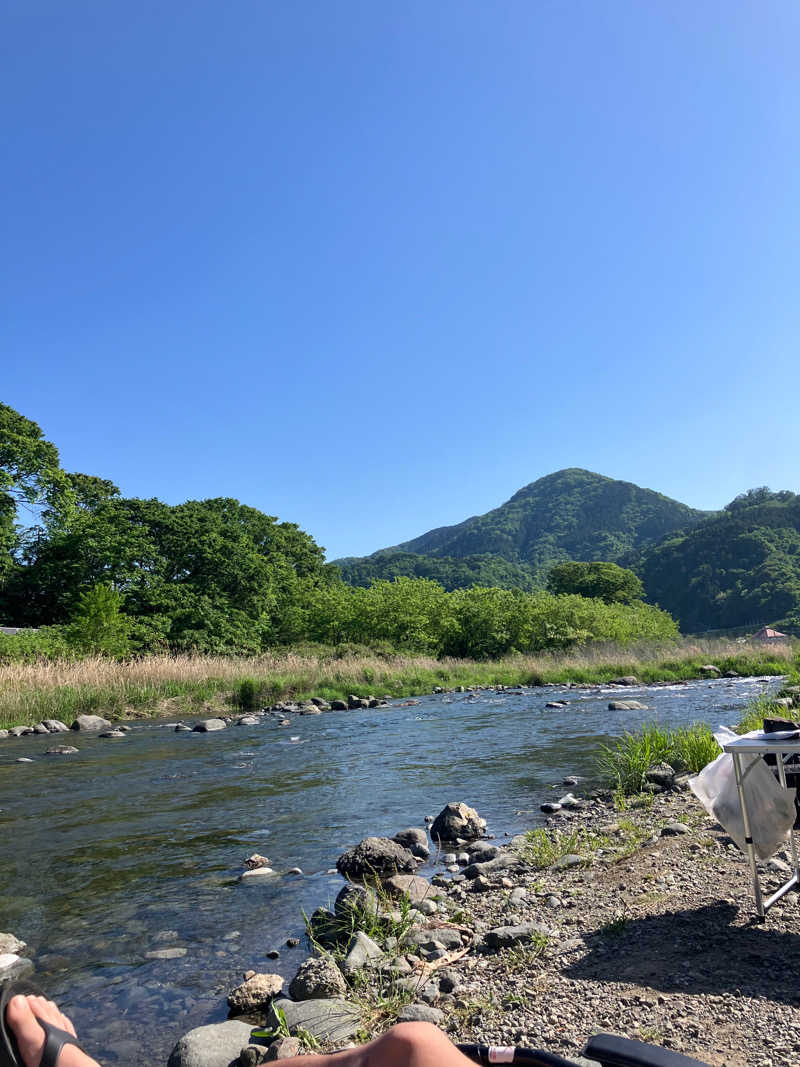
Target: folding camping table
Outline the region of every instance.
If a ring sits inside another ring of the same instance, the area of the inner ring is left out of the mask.
[[[800,885],[800,872],[794,830],[790,830],[790,849],[792,865],[792,877],[765,900],[762,894],[755,852],[751,834],[749,813],[743,783],[755,761],[750,761],[750,765],[743,770],[741,756],[763,756],[767,754],[775,755],[780,785],[787,789],[785,759],[800,753],[800,737],[789,738],[771,740],[767,738],[743,737],[724,745],[722,750],[733,757],[733,761],[745,834],[745,841],[751,869],[755,904],[759,917],[764,918],[767,910],[793,888]]]

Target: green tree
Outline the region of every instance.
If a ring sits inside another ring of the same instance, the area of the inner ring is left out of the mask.
[[[77,610],[67,630],[68,640],[81,652],[121,657],[129,652],[130,620],[122,613],[123,595],[109,584],[99,583],[80,595]]]
[[[611,562],[585,562],[570,561],[554,565],[548,574],[547,585],[548,591],[556,595],[571,594],[600,599],[607,603],[621,603],[628,604],[644,597],[644,588],[641,581],[634,572]]]

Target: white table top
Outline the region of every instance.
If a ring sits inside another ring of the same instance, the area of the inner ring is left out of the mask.
[[[800,753],[800,735],[791,739],[776,737],[772,734],[764,737],[743,737],[722,746],[725,753],[760,754],[772,752],[793,753]]]

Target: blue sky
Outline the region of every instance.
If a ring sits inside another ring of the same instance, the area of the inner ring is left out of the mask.
[[[581,466],[656,489],[699,507],[718,507],[752,485],[798,490],[798,368],[800,244],[799,8],[793,2],[528,0],[305,1],[176,4],[12,1],[4,5],[0,49],[4,278],[0,294],[0,399],[37,421],[60,450],[64,467],[112,478],[126,494],[181,500],[229,495],[309,530],[333,557],[368,552],[495,507],[523,485],[562,467]]]

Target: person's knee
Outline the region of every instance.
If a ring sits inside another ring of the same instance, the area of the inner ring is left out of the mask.
[[[403,1022],[395,1025],[383,1035],[381,1040],[386,1042],[387,1050],[396,1055],[402,1061],[414,1060],[419,1054],[450,1044],[448,1040],[441,1030],[429,1022]]]

